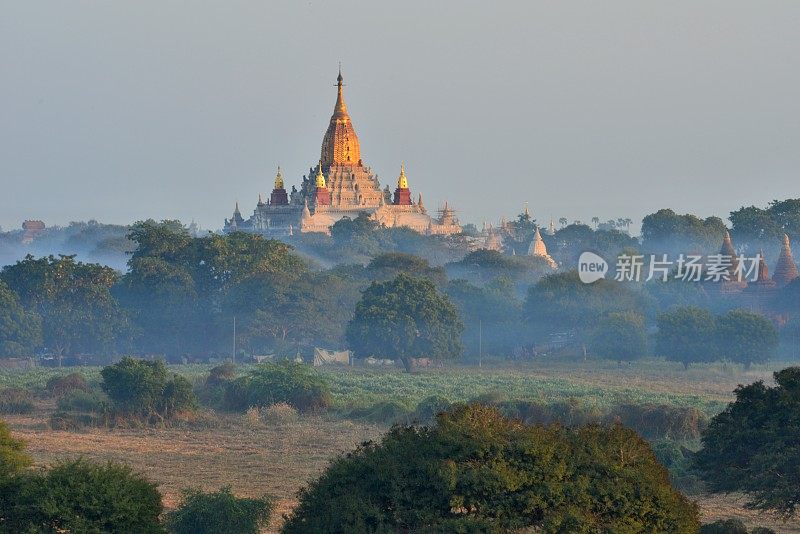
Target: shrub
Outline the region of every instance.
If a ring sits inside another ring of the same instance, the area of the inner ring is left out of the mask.
[[[282,402],[266,407],[263,411],[263,419],[269,424],[279,425],[291,423],[297,421],[299,417],[298,410],[288,403]]]
[[[206,379],[205,384],[206,387],[212,387],[222,385],[234,379],[236,374],[235,370],[236,368],[234,364],[230,362],[227,362],[223,364],[215,367],[209,371],[209,375]]]
[[[32,459],[25,451],[26,445],[24,441],[13,438],[7,425],[4,421],[0,420],[0,480],[15,474],[32,463]]]
[[[81,460],[60,463],[45,473],[19,477],[18,483],[13,486],[13,494],[7,496],[12,505],[4,510],[3,524],[12,532],[134,532],[146,534],[164,532],[159,520],[162,509],[161,497],[154,484],[132,471],[129,467],[115,463],[99,464]]]
[[[242,411],[252,406],[267,406],[281,402],[290,404],[302,412],[321,410],[330,406],[331,400],[328,384],[324,377],[312,368],[303,364],[286,361],[283,362],[263,364],[245,376],[228,383],[225,394],[225,403],[228,408]]]
[[[114,408],[124,415],[139,417],[151,417],[156,415],[162,418],[173,418],[177,413],[193,411],[198,403],[188,379],[177,375],[168,380],[166,367],[161,360],[148,361],[125,357],[118,363],[104,368],[101,373],[103,379],[102,387],[113,402]]]
[[[33,412],[35,408],[33,395],[30,391],[18,388],[7,388],[0,391],[0,413],[7,414],[27,414]]]
[[[700,530],[700,534],[748,534],[748,531],[745,525],[739,519],[730,519],[726,520],[719,520],[709,524],[703,524]]]
[[[193,391],[191,383],[184,377],[176,374],[173,378],[166,383],[162,396],[161,405],[163,415],[168,418],[172,417],[176,414],[182,412],[193,412],[197,407],[197,399]]]
[[[666,467],[670,474],[670,479],[675,487],[684,493],[692,495],[702,493],[705,489],[704,485],[698,474],[694,468],[694,454],[674,441],[668,440],[659,440],[652,443],[653,451],[660,463]]]
[[[244,417],[244,421],[248,426],[253,427],[257,427],[261,425],[261,416],[259,407],[255,406],[248,408],[245,412]]]
[[[62,397],[57,404],[58,409],[62,411],[73,411],[98,414],[105,413],[109,408],[109,402],[106,396],[99,392],[91,390],[74,389]]]
[[[267,524],[274,509],[274,500],[266,496],[259,499],[239,498],[232,494],[230,487],[225,487],[216,492],[208,493],[191,490],[184,491],[182,504],[175,510],[167,514],[166,521],[169,531],[178,534],[215,534],[223,532],[233,534],[256,534]]]
[[[405,406],[395,401],[381,401],[371,406],[352,410],[349,415],[350,418],[364,420],[371,423],[392,424],[399,422],[403,422],[408,423],[410,418],[410,412]]]
[[[708,423],[707,417],[695,407],[681,407],[665,405],[651,405],[625,404],[617,407],[610,414],[611,420],[619,422],[625,426],[634,430],[647,439],[655,439],[666,438],[680,440],[698,439]]]
[[[618,425],[611,427],[590,426],[572,430],[557,426],[528,426],[504,417],[494,408],[478,405],[459,406],[438,416],[436,427],[394,426],[379,443],[367,442],[351,453],[334,460],[320,478],[299,492],[299,503],[283,527],[286,534],[311,532],[496,532],[519,531],[569,532],[665,532],[695,534],[699,528],[697,507],[670,486],[666,470],[658,462],[648,444],[631,431]]]
[[[60,397],[75,390],[86,391],[90,390],[88,384],[84,376],[78,373],[72,373],[65,375],[51,377],[47,382],[46,389],[51,396],[56,397]]]
[[[126,357],[119,362],[113,365],[105,367],[101,372],[103,389],[112,400],[117,408],[124,413],[142,415],[149,415],[158,412],[167,380],[167,371],[163,361],[157,360],[149,361]]]
[[[439,396],[430,396],[419,402],[413,415],[413,419],[418,422],[427,424],[433,422],[439,413],[446,411],[452,407],[452,403],[446,398]]]

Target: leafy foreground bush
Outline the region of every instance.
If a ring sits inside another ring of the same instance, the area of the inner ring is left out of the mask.
[[[470,404],[439,415],[437,427],[394,427],[380,443],[368,442],[343,458],[335,459],[324,474],[299,493],[299,504],[285,524],[284,533],[327,532],[501,532],[522,529],[539,529],[543,532],[647,532],[696,533],[699,528],[697,508],[670,485],[666,469],[659,464],[648,444],[633,432],[618,426],[608,428],[589,426],[572,430],[557,426],[529,426],[503,417],[495,408]]]
[[[243,411],[252,406],[262,407],[283,402],[290,404],[302,412],[322,410],[330,406],[331,398],[328,383],[321,374],[307,365],[286,361],[263,364],[245,376],[228,383],[225,393],[225,404],[228,409]]]
[[[133,532],[145,534],[164,532],[159,520],[162,509],[161,497],[155,484],[132,472],[129,467],[114,463],[98,464],[79,460],[62,463],[43,473],[19,475],[6,481],[0,491],[6,501],[0,513],[0,524],[10,532]]]
[[[167,514],[166,519],[168,529],[175,534],[216,534],[224,532],[231,534],[256,534],[268,523],[275,506],[272,498],[266,496],[259,499],[239,498],[232,494],[230,487],[223,487],[219,491],[211,493],[189,490],[184,493],[183,501],[177,509]]]
[[[763,510],[775,510],[786,518],[794,515],[800,503],[800,413],[800,367],[790,367],[774,374],[777,387],[768,387],[761,381],[735,389],[736,401],[729,404],[723,412],[714,417],[703,437],[703,448],[697,453],[697,465],[711,490],[721,492],[743,491],[751,497],[746,506]]]

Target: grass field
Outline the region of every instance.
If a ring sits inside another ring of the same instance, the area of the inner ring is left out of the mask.
[[[181,488],[194,487],[210,490],[229,484],[237,494],[253,496],[269,493],[279,498],[279,511],[286,512],[293,508],[296,490],[323,470],[330,458],[351,449],[364,440],[379,438],[387,427],[346,420],[330,415],[301,417],[299,421],[280,425],[253,424],[245,417],[233,414],[210,415],[207,426],[197,424],[184,427],[70,431],[51,431],[46,423],[54,406],[52,401],[41,401],[32,415],[6,416],[16,436],[26,439],[38,465],[45,465],[59,458],[81,456],[92,459],[124,461],[160,484],[168,508],[178,503]],[[441,395],[453,401],[467,400],[483,393],[499,393],[508,398],[553,401],[575,398],[590,406],[605,406],[626,402],[646,402],[695,406],[712,415],[732,399],[735,386],[761,379],[771,381],[771,372],[786,365],[759,366],[747,371],[735,366],[709,365],[683,371],[681,367],[658,361],[648,361],[618,368],[616,364],[599,362],[562,363],[547,362],[517,366],[470,368],[457,366],[409,375],[395,369],[378,370],[359,368],[328,369],[323,371],[330,379],[336,408],[366,406],[381,400],[396,400],[411,407],[427,395]],[[785,523],[744,509],[741,496],[702,496],[696,497],[702,509],[704,521],[737,516],[751,526],[765,525],[779,532],[800,533],[800,523]],[[38,370],[26,371],[0,371],[0,387],[43,387],[49,377],[72,370]],[[210,367],[196,365],[171,368],[193,380],[200,381]],[[99,379],[98,368],[79,369],[91,380]],[[279,519],[271,527],[278,528]]]

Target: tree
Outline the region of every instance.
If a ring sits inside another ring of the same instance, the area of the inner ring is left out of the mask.
[[[37,259],[29,255],[14,265],[3,267],[0,278],[18,295],[23,306],[36,312],[42,318],[43,340],[45,345],[60,357],[65,354],[117,352],[128,347],[132,332],[127,316],[109,290],[117,281],[118,275],[113,269],[97,264],[87,264],[75,261],[75,256],[44,257]]]
[[[778,346],[779,339],[777,330],[772,322],[762,315],[744,310],[739,309],[730,311],[718,319],[718,331],[719,345],[721,353],[732,361],[743,364],[748,369],[752,363],[762,363],[768,361],[774,354]]]
[[[705,252],[718,250],[726,231],[725,223],[719,217],[710,217],[703,219],[691,214],[679,215],[669,209],[663,209],[644,217],[642,223],[642,235],[643,245],[646,250],[662,253],[688,253],[696,251]]]
[[[696,463],[711,490],[717,492],[744,492],[751,498],[747,506],[761,510],[773,510],[786,517],[794,515],[800,503],[800,420],[800,367],[790,367],[774,373],[776,387],[768,387],[761,381],[745,386],[740,386],[735,390],[736,398],[724,411],[713,418],[702,439],[703,447],[696,456]]]
[[[21,356],[32,353],[33,349],[41,344],[42,340],[41,321],[38,315],[24,309],[15,293],[8,288],[4,282],[0,279],[0,357],[7,356]]]
[[[177,509],[167,514],[166,521],[169,531],[175,534],[215,534],[223,532],[234,534],[258,534],[261,528],[267,525],[274,508],[274,502],[270,497],[254,498],[237,498],[227,486],[215,492],[206,493],[195,490],[184,491],[182,502]]]
[[[686,369],[692,363],[713,361],[717,359],[718,351],[716,341],[717,325],[714,316],[707,310],[690,306],[674,309],[660,314],[657,319],[658,331],[656,335],[656,352],[668,360],[682,363]]]
[[[362,358],[374,355],[393,357],[402,361],[407,371],[412,371],[412,358],[427,357],[438,359],[458,358],[462,351],[460,337],[463,327],[456,308],[446,296],[438,292],[432,281],[425,279],[416,279],[401,273],[393,280],[379,283],[375,282],[366,290],[356,306],[355,313],[347,328],[346,339],[358,358]]]
[[[528,531],[561,532],[657,532],[696,533],[699,527],[696,507],[671,487],[666,469],[659,464],[648,444],[634,433],[619,426],[607,428],[593,426],[572,430],[559,426],[529,426],[502,416],[495,408],[477,405],[460,406],[438,415],[436,427],[394,427],[379,443],[367,442],[350,454],[335,459],[321,477],[299,492],[299,503],[283,528],[287,534],[299,532],[505,532]]]
[[[630,311],[644,315],[649,306],[647,295],[629,288],[625,284],[609,279],[602,279],[588,285],[580,281],[577,271],[573,271],[552,274],[545,277],[529,289],[523,310],[529,325],[539,330],[539,334],[575,329],[582,333],[589,333],[606,313]]]
[[[159,517],[163,509],[160,495],[156,484],[133,472],[129,467],[116,463],[99,464],[81,460],[61,462],[44,473],[18,477],[10,487],[10,492],[4,496],[11,504],[0,511],[0,520],[10,532],[134,532],[146,534],[163,532]]]
[[[372,278],[377,281],[383,281],[394,278],[401,273],[405,273],[411,276],[428,278],[439,286],[445,282],[446,276],[443,268],[439,267],[431,267],[430,263],[425,259],[411,254],[394,252],[377,255],[367,266],[366,273]]]
[[[616,312],[608,314],[601,319],[590,339],[589,346],[590,351],[601,358],[614,360],[621,364],[622,361],[630,361],[638,359],[645,355],[647,347],[647,337],[644,324],[644,318],[639,314],[632,312]]]

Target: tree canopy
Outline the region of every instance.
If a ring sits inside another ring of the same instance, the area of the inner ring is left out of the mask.
[[[493,408],[471,404],[440,414],[434,427],[395,427],[378,443],[368,442],[349,454],[334,460],[322,476],[300,492],[299,503],[283,528],[287,534],[298,532],[501,532],[540,528],[546,532],[655,532],[696,533],[699,527],[696,507],[670,485],[667,470],[659,464],[648,444],[631,431],[618,426],[609,427],[591,426],[572,430],[557,426],[529,426],[503,417]]]
[[[713,418],[702,439],[703,447],[697,455],[696,462],[710,488],[718,492],[744,492],[751,498],[747,505],[756,509],[776,511],[786,517],[794,515],[800,505],[800,408],[800,367],[790,367],[774,374],[776,385],[772,388],[761,381],[745,386],[740,386],[735,390],[736,398],[724,411]]]
[[[403,361],[407,369],[411,368],[412,358],[427,357],[439,359],[457,358],[462,352],[460,337],[463,327],[457,310],[447,296],[439,292],[431,280],[414,278],[405,274],[400,274],[395,279],[384,282],[374,282],[365,290],[361,299],[356,305],[354,317],[348,325],[346,335],[348,343],[358,357],[378,356],[395,358]]]

